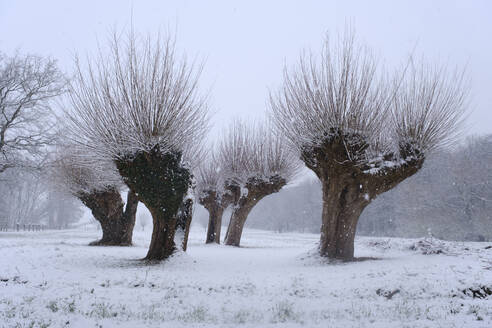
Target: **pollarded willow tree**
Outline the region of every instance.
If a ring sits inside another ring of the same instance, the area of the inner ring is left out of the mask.
[[[197,188],[198,202],[208,210],[209,214],[209,220],[207,230],[206,243],[215,243],[220,244],[222,217],[224,212],[233,201],[233,194],[228,190],[224,188],[224,183],[219,162],[216,157],[212,154],[211,158],[204,162],[198,169]]]
[[[132,32],[124,36],[114,35],[109,44],[110,51],[107,55],[100,51],[99,57],[83,67],[78,61],[76,75],[70,89],[70,104],[67,114],[70,128],[75,136],[74,141],[101,158],[113,161],[126,184],[149,210],[153,218],[153,233],[146,260],[161,260],[170,256],[176,248],[174,240],[178,217],[178,211],[191,185],[192,179],[191,166],[186,162],[195,158],[208,127],[207,99],[199,94],[198,83],[201,68],[176,55],[175,44],[173,38],[141,39]]]
[[[219,159],[224,181],[224,187],[232,197],[233,208],[225,238],[225,245],[239,246],[244,225],[250,212],[259,201],[269,195],[280,191],[295,175],[299,167],[299,162],[295,157],[292,151],[286,146],[283,138],[273,134],[272,129],[269,124],[256,124],[248,125],[236,120],[222,139],[219,148]]]
[[[102,230],[102,238],[89,244],[95,246],[132,246],[132,238],[138,204],[138,200],[134,192],[128,190],[126,206],[124,204],[120,192],[123,185],[120,177],[113,163],[102,163],[81,153],[73,152],[72,146],[70,150],[66,148],[57,158],[52,168],[54,178],[62,188],[81,201],[86,207],[90,209],[95,219],[100,223]]]
[[[421,64],[415,65],[411,60],[406,68],[391,78],[382,73],[376,59],[368,48],[358,45],[353,34],[348,33],[333,47],[327,41],[319,61],[313,56],[301,56],[299,64],[293,70],[285,69],[283,86],[277,94],[272,94],[270,98],[273,119],[279,132],[284,134],[307,167],[321,179],[323,196],[321,235],[319,248],[320,256],[336,259],[351,260],[354,255],[354,240],[358,219],[365,207],[380,194],[386,192],[417,172],[422,166],[426,157],[434,150],[453,141],[463,119],[467,91],[465,87],[462,73],[449,73],[445,68]]]

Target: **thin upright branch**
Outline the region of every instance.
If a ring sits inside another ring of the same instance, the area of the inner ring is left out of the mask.
[[[100,49],[97,60],[87,60],[85,67],[77,58],[75,77],[70,87],[69,99],[66,109],[69,128],[72,132],[74,142],[87,148],[100,157],[114,159],[134,154],[139,151],[149,151],[157,146],[164,153],[168,151],[183,152],[186,160],[192,160],[200,148],[203,137],[208,127],[207,98],[198,93],[198,81],[203,66],[191,63],[184,57],[180,58],[176,55],[175,42],[171,37],[141,38],[132,31],[120,37],[115,32],[110,40],[107,51]]]
[[[123,185],[121,178],[118,173],[113,162],[103,162],[99,159],[92,156],[83,149],[74,145],[64,145],[58,147],[56,157],[50,165],[50,175],[54,183],[62,190],[79,198],[85,194],[90,194],[96,192],[102,192],[108,190],[120,190]]]
[[[293,178],[298,171],[300,162],[295,156],[295,154],[287,147],[284,138],[275,134],[269,122],[265,124],[261,123],[248,124],[236,119],[222,137],[219,147],[218,159],[221,169],[226,180],[230,180],[240,185],[246,183],[250,178],[263,179],[268,179],[273,176],[277,175],[289,181]]]
[[[425,154],[455,141],[465,116],[468,89],[465,80],[465,72],[458,71],[452,72],[442,66],[426,64],[424,60],[415,63],[412,57],[403,67],[389,75],[370,50],[356,42],[354,33],[350,32],[341,37],[335,45],[327,38],[319,60],[312,54],[302,54],[296,67],[284,70],[284,82],[279,91],[270,95],[271,112],[276,129],[288,139],[295,150],[300,153],[309,148],[319,146],[331,138],[340,137],[345,144],[347,160],[362,166],[377,162],[381,163],[391,161],[393,165],[404,164],[406,160]]]

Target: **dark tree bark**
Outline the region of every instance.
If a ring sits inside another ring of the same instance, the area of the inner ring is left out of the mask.
[[[132,242],[133,232],[135,225],[137,208],[139,203],[138,199],[136,195],[132,190],[128,190],[126,208],[125,206],[125,211],[123,214],[123,220],[125,223],[125,227],[124,233],[125,239],[130,241],[130,245]]]
[[[273,176],[267,181],[255,178],[249,179],[246,185],[248,192],[246,195],[240,195],[240,187],[235,186],[233,193],[234,197],[234,207],[227,230],[224,244],[237,247],[240,246],[240,242],[245,222],[250,212],[259,201],[265,197],[280,190],[286,184],[286,180],[277,175]]]
[[[223,213],[228,206],[233,202],[233,196],[231,192],[227,190],[220,194],[215,190],[206,190],[203,196],[199,198],[199,202],[208,210],[209,214],[209,219],[206,239],[206,243],[215,243],[220,244],[221,229],[222,219]]]
[[[206,243],[215,243],[220,244],[220,240],[222,220],[223,213],[225,209],[220,206],[210,206],[206,207],[209,212],[209,219],[206,238]]]
[[[130,191],[128,192],[126,208],[123,211],[124,205],[119,191],[115,189],[111,189],[103,192],[83,193],[78,195],[79,199],[91,210],[94,217],[101,225],[103,235],[100,240],[90,243],[90,245],[121,246],[128,246],[132,244],[132,237],[138,203],[138,199],[134,193]]]
[[[352,260],[354,256],[354,241],[357,224],[360,216],[365,207],[380,194],[389,190],[408,177],[416,173],[421,167],[424,161],[423,155],[414,150],[412,146],[408,144],[400,146],[400,153],[401,165],[384,167],[384,161],[396,162],[395,154],[388,154],[381,162],[370,165],[361,163],[367,146],[361,136],[335,133],[333,137],[327,138],[318,146],[303,150],[301,158],[311,170],[315,172],[322,184],[323,200],[321,234],[319,248],[320,255],[331,259]]]
[[[190,227],[191,225],[193,209],[193,203],[192,199],[186,199],[181,205],[177,215],[177,223],[176,232],[182,234],[182,238],[181,245],[183,251],[187,251],[187,245]]]
[[[167,258],[172,255],[175,250],[175,246],[174,237],[176,229],[176,225],[177,220],[175,215],[168,216],[164,214],[164,212],[158,209],[153,208],[149,208],[153,219],[153,229],[150,246],[147,254],[145,258],[147,260],[162,260]]]
[[[251,200],[253,201],[246,201],[241,203],[240,207],[234,209],[232,213],[226,234],[225,240],[225,244],[227,245],[239,247],[243,229],[247,218],[252,208],[256,205],[257,201]]]
[[[170,152],[162,153],[157,145],[150,151],[141,151],[131,156],[123,157],[115,161],[121,176],[130,189],[136,193],[139,200],[149,209],[153,219],[153,228],[152,239],[145,260],[163,260],[167,258],[175,251],[176,247],[174,240],[176,229],[178,211],[191,184],[191,175],[188,169],[184,168],[181,163],[181,152]]]

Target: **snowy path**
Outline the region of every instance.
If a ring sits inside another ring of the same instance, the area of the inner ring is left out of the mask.
[[[280,234],[246,229],[241,248],[202,244],[206,233],[199,227],[192,230],[188,253],[176,256],[167,262],[147,267],[137,260],[145,255],[150,233],[135,232],[136,246],[128,248],[85,246],[98,237],[98,232],[70,231],[52,231],[37,233],[0,233],[0,327],[216,327],[455,327],[492,327],[492,296],[482,299],[466,296],[460,291],[466,288],[482,286],[492,287],[492,249],[485,249],[488,243],[455,243],[434,241],[433,245],[419,244],[417,239],[359,238],[356,244],[356,255],[379,258],[355,263],[326,264],[307,254],[316,246],[318,236],[310,234]],[[445,252],[437,255],[422,255],[428,250]]]

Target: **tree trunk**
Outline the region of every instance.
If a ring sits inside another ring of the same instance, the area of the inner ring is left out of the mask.
[[[175,215],[168,217],[163,209],[149,208],[153,218],[153,229],[151,241],[145,260],[162,260],[167,258],[172,255],[176,248],[174,240],[177,223],[177,219]]]
[[[239,247],[243,229],[247,218],[250,212],[254,205],[255,204],[247,204],[247,205],[234,208],[233,213],[232,213],[224,241],[225,245],[234,246]]]
[[[321,234],[319,248],[320,256],[327,257],[331,259],[352,260],[354,256],[354,241],[357,224],[361,213],[368,204],[379,195],[393,188],[402,181],[414,174],[421,168],[424,161],[423,155],[411,144],[401,142],[398,156],[393,153],[388,153],[376,161],[372,162],[367,161],[366,154],[368,144],[365,136],[352,133],[345,133],[334,127],[322,142],[317,142],[315,146],[306,147],[301,153],[301,159],[318,177],[322,183],[323,201]],[[387,165],[388,161],[395,165]]]
[[[354,259],[354,242],[356,229],[359,218],[363,210],[370,202],[368,197],[363,191],[362,184],[343,177],[336,179],[332,178],[327,181],[322,181],[323,200],[321,233],[319,249],[320,255],[332,259],[339,259],[347,261]]]
[[[123,203],[119,191],[115,190],[109,190],[102,192],[86,193],[79,196],[83,203],[91,210],[94,217],[101,225],[103,235],[100,240],[89,243],[93,246],[128,246],[132,244],[132,237],[138,203],[136,196],[132,191],[128,192],[127,202],[125,211],[123,213]]]
[[[199,202],[206,208],[209,213],[209,219],[206,238],[206,243],[214,243],[220,244],[221,230],[222,217],[225,210],[230,204],[239,201],[240,193],[240,189],[236,184],[228,183],[227,182],[225,191],[220,193],[215,189],[205,190],[199,200]]]
[[[220,244],[221,233],[222,219],[224,209],[221,209],[221,213],[219,214],[218,215],[216,219],[215,230],[215,242],[218,244]]]
[[[209,209],[209,219],[207,231],[206,243],[214,243],[220,244],[221,227],[222,217],[224,210],[221,206],[213,206]]]
[[[122,223],[121,228],[121,238],[123,243],[127,243],[128,245],[132,245],[132,239],[134,227],[135,227],[136,215],[137,210],[139,201],[135,193],[130,190],[128,191],[126,207],[121,220]]]
[[[161,146],[157,145],[149,151],[140,151],[134,154],[120,157],[114,161],[119,172],[127,186],[136,193],[138,198],[149,210],[152,215],[154,224],[151,242],[145,260],[163,260],[172,255],[176,248],[174,239],[175,235],[179,209],[187,192],[191,185],[191,172],[182,165],[182,152],[160,151]]]
[[[225,239],[225,244],[238,247],[239,246],[245,222],[250,212],[253,208],[260,200],[269,195],[278,192],[286,183],[285,179],[278,175],[272,175],[267,181],[263,178],[255,177],[250,178],[245,184],[245,186],[248,191],[246,195],[240,196],[240,194],[235,194],[234,199],[234,209],[232,213]],[[239,192],[241,188],[237,188]]]
[[[190,199],[186,199],[181,205],[177,215],[177,221],[176,234],[182,234],[182,239],[180,242],[183,251],[187,251],[187,245],[192,218],[193,201]]]

